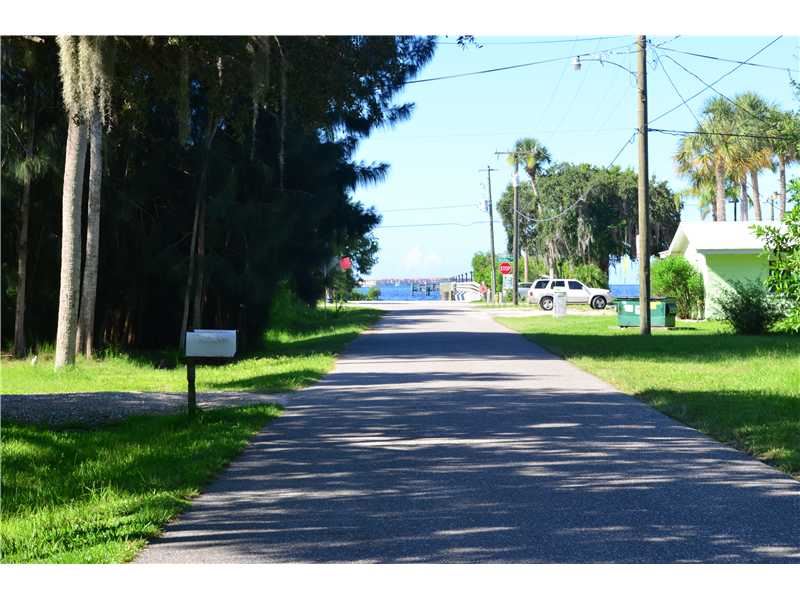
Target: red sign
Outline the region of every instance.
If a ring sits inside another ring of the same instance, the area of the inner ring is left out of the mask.
[[[345,256],[340,259],[339,264],[342,270],[347,270],[351,269],[352,265],[352,262],[350,257]]]
[[[512,273],[512,267],[511,263],[507,262],[501,262],[499,266],[501,274],[506,275],[508,275]]]

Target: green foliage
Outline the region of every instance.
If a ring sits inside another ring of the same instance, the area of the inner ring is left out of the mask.
[[[785,304],[785,317],[777,327],[782,330],[800,333],[800,203],[800,180],[792,180],[792,197],[796,204],[792,210],[785,212],[783,222],[785,230],[772,226],[755,226],[756,234],[764,241],[765,251],[769,256],[769,271],[766,283],[770,290],[778,296]]]
[[[567,263],[561,267],[560,273],[562,277],[567,278],[576,279],[591,287],[604,288],[608,288],[608,276],[597,265],[591,264],[582,264],[574,265]]]
[[[768,331],[771,326],[780,319],[781,313],[776,306],[775,302],[769,297],[770,291],[759,281],[732,281],[730,289],[723,290],[718,299],[718,306],[723,315],[723,319],[731,325],[736,333],[746,335],[761,335]]]
[[[490,252],[477,252],[472,256],[471,264],[473,275],[473,280],[480,283],[484,283],[487,287],[491,288],[492,275],[491,256]],[[495,264],[495,274],[498,290],[502,279],[498,266]]]
[[[264,42],[249,36],[204,36],[200,37],[116,37],[114,69],[109,80],[93,84],[107,89],[109,125],[105,133],[102,225],[95,336],[97,344],[145,351],[178,344],[196,204],[205,204],[205,253],[198,266],[205,273],[201,327],[241,329],[248,343],[256,343],[265,327],[277,290],[285,284],[305,303],[313,306],[332,286],[344,293],[351,291],[352,278],[331,282],[330,260],[350,255],[356,275],[370,273],[378,248],[373,232],[381,217],[352,198],[357,187],[378,182],[387,174],[388,164],[359,162],[355,157],[359,142],[377,128],[390,126],[410,116],[413,106],[396,100],[403,85],[431,59],[435,44],[433,37],[385,36],[288,36],[270,39],[271,52],[255,51]],[[22,194],[19,175],[32,174],[28,275],[26,337],[36,346],[53,341],[59,294],[60,205],[66,126],[56,40],[49,36],[38,43],[19,37],[2,38],[2,257],[2,343],[7,344],[13,334],[18,207]],[[26,158],[24,151],[32,106],[36,108],[34,158]],[[67,72],[69,98],[75,99],[81,72],[74,62]],[[184,80],[182,65],[188,55],[190,68]],[[75,59],[76,45],[63,44]],[[85,66],[97,65],[98,53]],[[285,90],[279,74],[285,70]]]
[[[528,218],[520,217],[520,242],[530,255],[544,259],[546,272],[557,271],[561,263],[583,264],[590,263],[607,272],[610,257],[618,257],[635,253],[638,183],[635,171],[598,167],[584,164],[556,163],[536,178],[537,195],[530,181],[522,181],[518,189],[520,211]],[[674,194],[665,181],[653,181],[650,186],[651,242],[650,254],[666,249],[674,234],[680,219],[680,206],[676,205]],[[513,233],[512,207],[513,203],[513,189],[509,185],[498,202],[498,207],[509,241]]]
[[[702,276],[684,256],[673,255],[656,261],[652,264],[651,271],[652,292],[656,295],[674,297],[677,302],[679,318],[701,318],[704,311],[704,286]]]
[[[376,300],[380,299],[381,293],[381,291],[379,287],[375,286],[369,289],[367,293],[367,299],[370,300]]]
[[[567,317],[561,319],[523,318],[498,319],[504,324],[529,336],[537,343],[577,364],[581,368],[602,378],[626,392],[634,394],[659,410],[726,443],[732,444],[796,476],[800,475],[800,360],[800,337],[787,335],[741,336],[732,334],[723,322],[679,323],[680,327],[673,330],[654,328],[651,336],[640,336],[637,328],[621,329],[615,326],[615,317]]]

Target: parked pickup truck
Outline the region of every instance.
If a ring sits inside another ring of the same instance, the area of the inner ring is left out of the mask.
[[[528,304],[538,303],[543,310],[548,311],[553,309],[554,298],[553,294],[558,291],[567,292],[567,304],[587,304],[598,311],[604,309],[608,303],[613,302],[614,298],[610,290],[590,287],[575,279],[556,279],[542,278],[536,280],[528,291]]]

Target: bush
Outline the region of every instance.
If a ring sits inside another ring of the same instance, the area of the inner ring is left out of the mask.
[[[651,273],[652,291],[654,295],[668,296],[676,299],[679,318],[702,318],[704,307],[704,287],[701,274],[683,256],[670,256],[653,262]]]
[[[376,286],[370,288],[367,293],[367,299],[370,300],[376,300],[380,299],[381,293],[380,288]]]
[[[783,215],[783,230],[773,226],[754,226],[757,235],[764,241],[765,251],[769,257],[769,274],[767,278],[767,284],[772,292],[781,300],[784,317],[778,326],[779,330],[792,333],[800,333],[800,204],[796,204],[794,208]],[[792,180],[792,197],[795,202],[800,199],[800,180]]]
[[[718,301],[718,305],[723,315],[724,320],[728,321],[738,334],[753,335],[763,334],[782,317],[781,312],[769,296],[769,292],[762,282],[757,281],[735,281],[731,283],[731,289],[722,291]]]

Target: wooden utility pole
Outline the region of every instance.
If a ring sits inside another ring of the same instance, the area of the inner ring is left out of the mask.
[[[650,268],[649,245],[649,207],[648,198],[649,194],[648,151],[647,83],[646,62],[646,36],[640,35],[637,42],[638,48],[638,71],[637,75],[638,91],[638,159],[639,163],[638,178],[638,217],[639,239],[638,255],[639,259],[640,301],[640,335],[651,335],[650,302]]]
[[[492,303],[496,302],[496,261],[493,225],[493,207],[491,183],[491,172],[496,170],[487,165],[488,195],[488,208],[490,232],[491,275],[491,295]]]
[[[519,184],[518,177],[518,169],[519,167],[518,156],[514,154],[513,196],[513,303],[516,307],[519,303],[518,292],[518,275],[519,253],[519,218],[518,195],[518,188]]]

